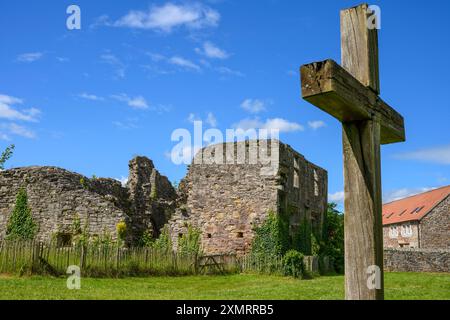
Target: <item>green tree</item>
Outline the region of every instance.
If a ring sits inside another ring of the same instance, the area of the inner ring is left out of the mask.
[[[302,219],[302,220],[297,231],[294,235],[293,240],[293,248],[297,250],[303,254],[307,256],[312,255],[312,243],[313,239],[312,226],[310,221],[306,217]]]
[[[201,231],[189,225],[188,228],[187,233],[182,235],[179,239],[178,242],[178,251],[180,254],[187,255],[199,255],[201,252]]]
[[[324,244],[322,247],[321,254],[333,258],[334,262],[334,267],[337,272],[342,273],[344,272],[344,215],[336,209],[337,204],[331,202],[328,206],[326,222],[324,228]]]
[[[153,248],[160,250],[167,253],[172,252],[172,241],[170,233],[170,231],[167,225],[165,225],[161,231],[161,233],[157,239],[153,242]]]
[[[15,207],[8,221],[6,235],[7,240],[32,240],[37,232],[37,226],[33,220],[31,213],[31,210],[28,205],[28,199],[26,191],[23,187],[18,192],[16,198],[16,202]]]
[[[271,257],[282,256],[289,248],[289,224],[287,219],[284,214],[277,214],[272,211],[270,211],[266,220],[259,226],[255,228],[255,237],[252,244],[252,255]]]
[[[4,166],[6,162],[7,161],[12,157],[14,149],[15,149],[15,145],[9,145],[2,153],[0,157],[0,170],[4,170]]]

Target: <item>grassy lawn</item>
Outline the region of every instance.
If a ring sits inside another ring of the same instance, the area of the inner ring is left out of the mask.
[[[286,299],[343,299],[344,295],[343,282],[343,276],[333,276],[321,277],[310,280],[299,280],[285,277],[242,274],[241,275],[219,276],[158,277],[114,279],[98,279],[90,278],[82,279],[80,290],[67,290],[65,278],[37,277],[20,277],[4,275],[0,277],[0,299],[164,299],[197,299],[201,300],[228,299],[248,299],[252,300],[263,299],[281,300]],[[386,293],[386,299],[450,299],[450,274],[402,273],[387,273],[385,277]]]

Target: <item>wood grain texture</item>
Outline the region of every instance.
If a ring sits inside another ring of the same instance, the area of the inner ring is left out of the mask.
[[[405,141],[405,136],[404,121],[403,117],[380,98],[370,89],[365,86],[348,72],[332,60],[326,60],[305,65],[300,68],[302,91],[302,97],[309,102],[335,117],[341,122],[359,120],[366,120],[371,119],[375,116],[380,117],[381,121],[381,144],[387,144]]]
[[[382,220],[380,145],[405,141],[404,119],[401,115],[379,98],[380,91],[378,65],[378,37],[376,29],[370,30],[368,26],[367,3],[341,11],[341,23],[342,67],[332,60],[326,60],[305,65],[300,68],[302,97],[306,100],[338,119],[343,125],[344,176],[345,190],[344,204],[345,208],[345,283],[346,299],[371,300],[384,298],[383,259]],[[368,267],[378,266],[380,281],[378,289],[368,287]]]
[[[340,11],[341,27],[341,64],[344,68],[364,85],[370,88],[378,95],[380,92],[379,69],[378,46],[378,34],[377,29],[368,29],[368,20],[369,16],[367,3]]]
[[[345,185],[345,199],[344,203],[345,209],[344,223],[345,233],[345,274],[346,278],[345,285],[346,299],[355,300],[373,300],[384,299],[383,278],[383,241],[382,236],[380,154],[380,122],[376,120],[343,122],[344,181]],[[367,268],[374,265],[380,267],[381,289],[370,289],[367,285]]]

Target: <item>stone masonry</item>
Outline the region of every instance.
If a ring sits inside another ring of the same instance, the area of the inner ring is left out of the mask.
[[[412,248],[435,249],[443,249],[450,250],[450,194],[441,201],[427,212],[424,216],[414,220],[402,221],[395,223],[384,225],[383,230],[384,248]],[[402,216],[413,216],[409,211]]]
[[[420,247],[428,249],[445,249],[450,250],[450,195],[439,204],[420,221],[420,230],[419,228],[420,236]]]
[[[450,250],[436,249],[413,249],[410,248],[406,249],[384,249],[384,264],[385,270],[393,272],[450,272]]]
[[[187,176],[180,184],[180,191],[177,211],[168,223],[175,249],[179,238],[186,233],[189,225],[198,228],[201,232],[201,240],[203,251],[207,254],[224,254],[231,253],[240,255],[249,252],[254,236],[254,228],[262,224],[270,211],[289,214],[291,235],[296,232],[301,222],[305,219],[311,223],[315,231],[320,234],[327,206],[327,172],[307,160],[289,146],[278,141],[249,141],[223,144],[221,150],[227,162],[218,164],[210,160],[216,155],[218,145],[210,146],[197,153],[196,158],[203,155],[203,163],[198,164],[195,160],[188,170]],[[276,150],[276,163],[269,167],[261,163],[250,162],[249,151],[253,149],[272,158],[272,150]],[[245,150],[245,163],[238,164],[237,157],[239,150]],[[231,156],[226,150],[234,150]]]
[[[8,219],[13,210],[17,193],[20,188],[25,188],[28,195],[28,201],[33,217],[39,228],[37,236],[38,240],[46,241],[56,236],[67,239],[63,242],[69,242],[72,236],[74,219],[78,217],[83,227],[87,225],[89,235],[93,237],[100,236],[107,234],[116,239],[116,227],[119,222],[125,221],[129,229],[127,239],[129,243],[136,243],[143,232],[148,230],[152,234],[156,236],[159,232],[160,227],[166,223],[170,215],[169,211],[176,197],[176,193],[167,178],[160,175],[153,165],[152,161],[143,157],[138,157],[130,161],[130,171],[128,184],[125,188],[120,182],[113,179],[95,178],[90,179],[79,174],[55,167],[35,167],[17,168],[0,172],[0,239],[5,237]]]
[[[82,227],[87,226],[87,231],[91,237],[99,237],[107,234],[116,240],[116,228],[119,221],[127,224],[127,244],[132,245],[138,244],[144,233],[154,238],[158,237],[164,225],[168,224],[176,251],[179,237],[185,234],[189,225],[198,228],[201,232],[202,249],[206,254],[229,253],[243,254],[249,251],[254,237],[254,228],[262,224],[270,212],[288,215],[291,236],[296,233],[301,223],[309,222],[316,234],[320,235],[327,206],[327,172],[308,161],[289,146],[275,140],[251,141],[210,146],[198,154],[205,160],[200,164],[195,160],[188,170],[187,176],[181,181],[178,192],[172,186],[168,179],[156,170],[152,161],[144,157],[136,157],[129,162],[129,177],[126,186],[113,179],[86,177],[57,167],[35,167],[17,168],[0,172],[0,239],[5,238],[8,219],[13,210],[19,188],[25,188],[33,217],[39,228],[37,240],[47,241],[55,237],[64,245],[69,245],[73,236],[74,220],[79,217]],[[212,161],[221,152],[226,160],[226,164]],[[251,155],[256,150],[258,162],[252,162]],[[239,154],[244,156],[244,162],[238,162]],[[218,146],[224,146],[223,151],[219,151]]]

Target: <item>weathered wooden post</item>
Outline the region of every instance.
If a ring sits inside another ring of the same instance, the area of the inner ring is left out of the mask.
[[[344,174],[345,192],[345,287],[346,299],[384,299],[383,272],[383,241],[382,234],[380,145],[405,141],[404,118],[379,98],[378,45],[377,29],[368,25],[371,14],[367,3],[358,6],[341,11],[341,41],[342,67],[330,60],[308,64],[301,67],[302,95],[304,99],[335,117],[342,123],[343,131]],[[377,280],[372,287],[372,279]]]

